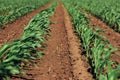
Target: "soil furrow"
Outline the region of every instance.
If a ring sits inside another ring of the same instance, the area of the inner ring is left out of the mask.
[[[51,35],[48,39],[47,43],[47,47],[45,51],[44,50],[45,56],[44,55],[43,60],[40,61],[39,66],[39,72],[36,73],[40,73],[34,76],[34,80],[71,80],[72,78],[72,69],[69,56],[70,53],[69,52],[68,45],[67,36],[65,28],[64,18],[63,13],[63,9],[60,3],[59,2],[57,8],[56,6],[55,14],[50,18],[53,23],[54,23],[56,24],[51,24],[50,26],[51,30],[50,35]]]
[[[7,42],[11,42],[15,40],[16,39],[20,38],[21,34],[22,35],[24,28],[25,26],[26,28],[26,26],[31,19],[39,12],[45,9],[52,4],[51,3],[50,1],[49,3],[48,3],[42,7],[41,7],[37,9],[32,12],[31,12],[24,16],[20,18],[12,23],[10,23],[4,26],[5,28],[4,29],[0,29],[0,48],[2,45],[3,44]]]
[[[107,25],[102,21],[94,16],[90,14],[86,15],[89,17],[90,21],[89,23],[91,24],[89,25],[95,28],[97,28],[97,27],[102,29],[104,32],[104,34],[107,39],[114,47],[118,48],[119,49],[115,52],[116,53],[111,56],[111,59],[118,62],[119,64],[120,62],[120,34],[116,32],[111,28],[109,28],[111,27]]]

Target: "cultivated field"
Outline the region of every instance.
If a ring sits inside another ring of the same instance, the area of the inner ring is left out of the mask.
[[[0,80],[120,80],[120,5],[120,1],[116,0],[58,0],[4,0],[0,0]]]

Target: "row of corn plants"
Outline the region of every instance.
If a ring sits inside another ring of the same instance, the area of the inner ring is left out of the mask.
[[[97,28],[93,28],[89,27],[89,20],[86,16],[85,18],[85,14],[80,12],[78,6],[71,6],[73,3],[72,2],[63,0],[65,6],[69,12],[72,17],[74,26],[75,29],[78,34],[78,35],[81,40],[82,46],[85,51],[84,55],[88,58],[87,62],[89,62],[93,71],[93,76],[95,79],[96,80],[117,80],[120,75],[120,65],[119,65],[115,62],[111,61],[110,58],[111,54],[117,49],[113,47],[106,39],[107,38],[104,38],[102,34],[102,30]]]
[[[0,0],[0,15],[7,15],[8,13],[9,12],[13,10],[15,10],[22,7],[29,6],[33,6],[38,7],[42,5],[40,4],[44,5],[44,3],[50,1],[48,0],[43,1],[39,0],[34,0],[36,1],[30,0],[14,0],[16,1],[12,0]]]
[[[38,7],[45,4],[47,2],[51,0],[43,0],[45,1],[37,0],[0,0],[0,15],[4,14],[2,15],[4,15],[8,12],[12,10],[18,9],[18,8],[26,6],[34,6]]]
[[[21,63],[27,64],[28,63],[30,59],[36,59],[37,55],[38,56],[42,57],[43,55],[43,53],[38,51],[38,48],[41,48],[44,43],[45,43],[46,39],[46,35],[48,35],[49,27],[47,26],[51,23],[49,19],[50,16],[53,15],[56,4],[56,2],[54,2],[54,4],[50,7],[49,8],[42,11],[33,18],[29,23],[24,30],[24,32],[21,38],[10,43],[7,43],[2,46],[0,50],[0,80],[6,80],[10,76],[16,74],[22,74],[21,67],[22,69]]]
[[[102,20],[107,24],[111,26],[110,27],[114,29],[116,31],[120,33],[120,7],[119,3],[120,5],[120,0],[77,0],[75,1],[71,1],[73,2],[80,7],[86,10],[96,16]]]
[[[15,0],[17,1],[11,0],[1,0],[0,3],[1,4],[0,9],[0,27],[2,27],[6,24],[14,21],[24,15],[27,14],[27,13],[32,11],[39,7],[43,6],[45,4],[51,0],[43,0],[45,1],[37,0]]]

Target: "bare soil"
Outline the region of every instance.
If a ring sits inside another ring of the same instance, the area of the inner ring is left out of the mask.
[[[89,65],[85,62],[83,60],[82,55],[81,57],[82,51],[82,50],[80,46],[80,42],[77,38],[72,27],[71,19],[70,18],[66,10],[62,4],[63,3],[59,2],[56,8],[55,13],[50,19],[51,19],[51,21],[55,23],[50,25],[51,30],[50,32],[51,36],[48,37],[48,41],[46,42],[47,46],[45,50],[42,51],[45,53],[45,54],[43,58],[39,60],[40,59],[33,61],[35,62],[33,63],[37,65],[32,65],[26,69],[23,70],[27,72],[25,73],[28,75],[17,75],[12,77],[11,80],[93,80],[92,76],[88,71]]]
[[[4,29],[0,29],[0,48],[4,43],[8,42],[11,42],[15,40],[15,39],[19,39],[23,32],[24,28],[25,26],[26,28],[26,26],[31,19],[39,12],[45,9],[49,6],[51,5],[51,3],[47,3],[47,4],[42,7],[41,7],[37,9],[32,12],[31,12],[24,16],[20,18],[14,22],[6,25],[4,26],[5,28]]]
[[[90,14],[86,15],[88,16],[90,20],[89,24],[90,22],[90,26],[95,27],[93,28],[97,28],[97,27],[102,29],[104,32],[104,34],[107,39],[114,47],[118,48],[118,50],[114,53],[116,54],[112,54],[111,58],[113,61],[117,61],[120,65],[120,34],[116,32],[111,28],[109,28],[111,27],[107,25],[102,21],[96,17]]]

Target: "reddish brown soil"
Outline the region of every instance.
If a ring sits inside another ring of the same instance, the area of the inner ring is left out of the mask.
[[[86,64],[82,59],[80,54],[82,53],[80,46],[79,41],[76,36],[75,37],[74,31],[72,27],[72,24],[69,17],[67,12],[63,6],[62,7],[62,3],[58,3],[57,8],[56,6],[55,14],[50,18],[52,22],[56,23],[50,25],[51,30],[50,32],[51,36],[49,38],[48,36],[47,46],[45,50],[43,51],[45,54],[42,60],[35,60],[37,61],[33,62],[37,64],[37,67],[32,65],[25,70],[27,73],[27,75],[22,75],[18,77],[19,76],[13,76],[11,80],[46,80],[93,80],[92,76],[87,70],[89,67],[84,64]]]
[[[120,63],[120,34],[116,32],[112,29],[111,30],[110,26],[107,25],[102,21],[94,16],[90,14],[88,14],[88,16],[90,20],[90,25],[95,28],[97,27],[101,28],[104,32],[104,34],[107,39],[114,47],[118,48],[119,49],[115,52],[116,53],[112,55],[111,58],[113,60],[118,61],[116,62]]]
[[[49,3],[45,5],[44,6],[39,8],[40,9],[37,9],[34,11],[30,13],[29,13],[26,15],[20,18],[14,22],[10,24],[5,25],[5,29],[0,29],[0,48],[2,45],[3,44],[7,42],[10,42],[16,39],[20,38],[21,34],[22,35],[24,28],[25,26],[26,28],[26,26],[31,19],[39,12],[45,9],[49,6],[50,6],[51,3]]]

